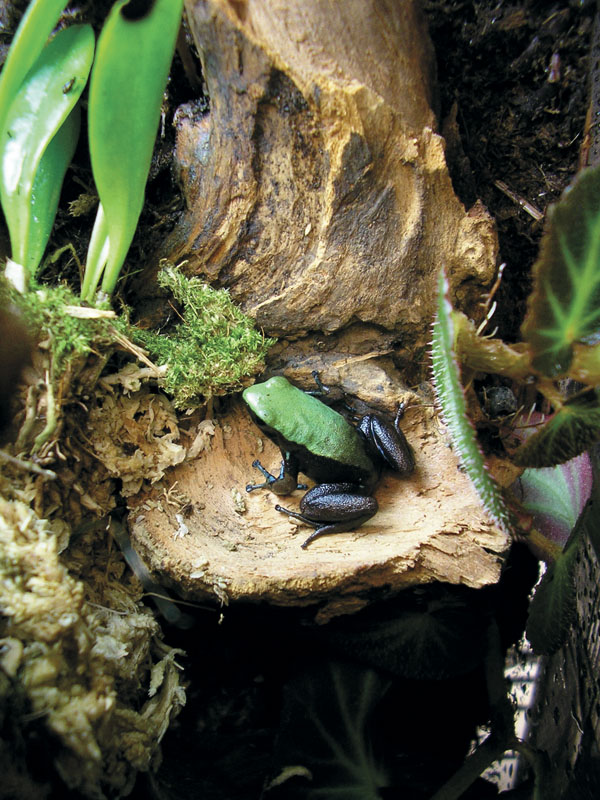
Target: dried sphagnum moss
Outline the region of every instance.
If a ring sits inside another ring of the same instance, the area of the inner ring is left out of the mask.
[[[0,683],[0,716],[5,717],[10,708],[12,728],[26,736],[27,720],[39,719],[59,746],[54,765],[67,785],[92,798],[124,796],[130,791],[137,771],[149,769],[159,756],[159,743],[172,717],[186,701],[175,660],[178,652],[165,646],[159,638],[160,629],[152,614],[139,603],[140,590],[132,578],[129,587],[123,577],[124,566],[121,557],[101,541],[97,530],[73,544],[69,554],[71,570],[66,567],[57,551],[57,541],[47,522],[38,518],[27,504],[0,498],[0,605],[3,615],[0,624],[0,671],[4,679]],[[12,741],[0,741],[0,756],[4,787],[22,785],[26,791],[29,778],[20,767]],[[84,582],[73,575],[87,570]],[[23,709],[21,719],[15,719],[15,708]]]
[[[147,386],[128,395],[118,394],[96,394],[88,416],[88,427],[90,443],[98,460],[105,466],[109,474],[120,479],[122,483],[121,494],[126,497],[138,493],[144,479],[154,483],[163,477],[167,469],[183,461],[186,455],[185,448],[177,441],[180,437],[177,418],[169,400],[165,395],[151,392]]]

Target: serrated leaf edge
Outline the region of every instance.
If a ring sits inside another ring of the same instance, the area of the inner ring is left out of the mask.
[[[502,496],[500,488],[488,471],[483,454],[477,441],[475,430],[467,415],[464,392],[460,379],[459,369],[454,352],[453,340],[452,307],[449,297],[449,286],[443,267],[439,272],[437,313],[432,327],[431,360],[433,383],[438,406],[443,420],[448,429],[454,446],[465,471],[472,483],[486,511],[500,530],[508,535],[512,535],[513,527],[510,514]]]

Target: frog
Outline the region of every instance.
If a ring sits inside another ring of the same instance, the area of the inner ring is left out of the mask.
[[[262,432],[280,448],[282,459],[279,475],[272,475],[257,458],[252,464],[265,478],[265,482],[246,485],[246,492],[268,489],[278,495],[288,495],[297,489],[308,489],[307,485],[298,483],[299,471],[317,483],[302,496],[299,513],[277,504],[274,509],[316,529],[300,546],[304,549],[321,536],[357,529],[378,512],[378,502],[372,494],[386,466],[401,476],[409,476],[415,469],[414,453],[398,424],[405,405],[400,404],[394,423],[372,410],[361,416],[356,426],[327,403],[330,390],[321,383],[317,373],[313,372],[318,389],[312,392],[302,391],[280,374],[246,388],[242,394],[252,419]]]

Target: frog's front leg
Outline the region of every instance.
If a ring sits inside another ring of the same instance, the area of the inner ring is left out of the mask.
[[[277,510],[308,524],[317,529],[300,545],[304,549],[316,539],[324,535],[352,530],[359,527],[376,513],[379,507],[375,498],[367,494],[362,487],[349,483],[323,484],[315,487],[305,494],[300,503],[300,514],[276,505]]]
[[[246,489],[247,493],[260,488],[266,488],[279,495],[285,495],[290,494],[296,489],[307,489],[306,484],[298,484],[297,479],[299,468],[296,458],[290,452],[285,452],[282,459],[280,472],[278,477],[273,475],[265,469],[258,459],[253,462],[252,466],[258,469],[266,479],[265,482],[258,484],[247,484]]]

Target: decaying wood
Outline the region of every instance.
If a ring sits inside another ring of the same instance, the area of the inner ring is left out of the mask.
[[[375,494],[381,507],[378,514],[356,531],[321,537],[304,550],[299,546],[312,529],[289,519],[274,509],[276,502],[296,510],[302,491],[284,499],[262,490],[247,494],[244,486],[257,477],[250,465],[257,456],[274,473],[279,470],[280,453],[254,426],[240,402],[217,423],[210,451],[171,470],[167,478],[144,495],[132,499],[131,530],[135,545],[150,567],[167,582],[194,599],[266,601],[281,605],[322,604],[321,618],[362,606],[368,598],[389,596],[410,585],[438,580],[477,588],[497,581],[507,542],[486,517],[466,476],[457,470],[455,457],[440,434],[438,420],[429,408],[408,411],[403,426],[417,456],[417,471],[407,480],[386,474]]]
[[[464,307],[478,303],[496,268],[497,241],[493,224],[480,204],[467,211],[455,197],[445,162],[443,139],[435,132],[436,122],[432,108],[434,59],[426,29],[414,0],[348,0],[342,4],[321,0],[251,0],[236,3],[223,0],[187,0],[186,5],[190,27],[200,54],[210,102],[210,113],[200,113],[191,105],[178,113],[177,156],[187,212],[141,278],[140,289],[161,256],[188,262],[186,269],[230,288],[231,294],[268,334],[295,336],[314,330],[332,332],[358,319],[394,330],[414,347],[425,344],[432,315],[435,277],[441,264],[446,265],[456,300]]]
[[[262,442],[240,404],[219,420],[211,451],[176,467],[160,484],[132,500],[132,537],[148,563],[166,581],[191,597],[324,606],[323,617],[418,583],[436,580],[476,587],[496,582],[508,543],[485,516],[432,411],[430,396],[406,388],[426,378],[426,353],[439,265],[446,266],[456,304],[476,309],[495,274],[497,243],[492,222],[480,204],[467,212],[454,195],[433,110],[433,52],[415,1],[349,0],[340,4],[325,0],[187,0],[188,22],[201,58],[210,101],[209,114],[189,106],[178,114],[177,156],[187,211],[158,255],[187,263],[186,270],[229,288],[232,295],[268,334],[280,335],[270,366],[296,380],[319,368],[323,378],[368,402],[379,401],[389,411],[407,395],[413,405],[404,426],[416,452],[418,471],[406,482],[386,477],[376,493],[382,510],[357,531],[319,539],[304,552],[299,544],[308,534],[273,509],[279,499],[267,492],[245,493],[255,457],[277,471],[279,457],[269,442]],[[141,277],[146,283],[158,257]]]
[[[600,789],[600,772],[597,753],[600,747],[600,686],[598,680],[600,668],[600,649],[599,630],[600,594],[598,589],[600,574],[600,559],[592,542],[586,539],[582,544],[575,572],[575,582],[577,597],[577,616],[567,642],[558,652],[543,659],[536,689],[535,705],[530,716],[529,743],[548,756],[552,779],[552,793],[547,800],[598,798]]]

